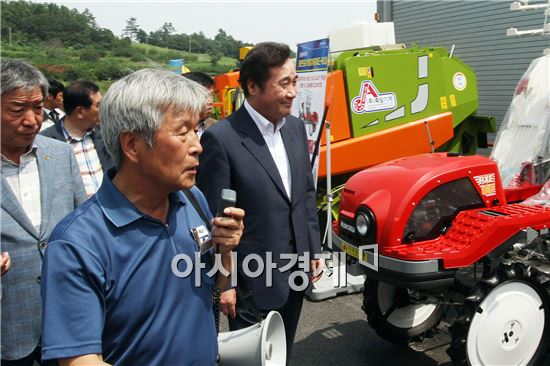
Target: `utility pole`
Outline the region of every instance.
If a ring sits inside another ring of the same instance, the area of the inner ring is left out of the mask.
[[[189,35],[188,40],[189,45],[188,49],[189,48],[188,52],[191,53],[191,35]]]
[[[12,36],[11,27],[8,26],[9,42],[10,48],[12,45]]]

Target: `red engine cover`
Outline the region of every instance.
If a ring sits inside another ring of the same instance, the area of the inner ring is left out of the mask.
[[[379,253],[386,256],[407,260],[442,259],[445,269],[463,267],[471,265],[509,239],[521,230],[528,227],[539,230],[550,227],[550,208],[539,206],[530,206],[519,204],[513,204],[504,206],[460,212],[453,222],[452,226],[447,233],[434,240],[397,246],[379,246]]]
[[[454,156],[444,153],[437,153],[403,158],[382,164],[357,173],[346,184],[342,194],[340,205],[340,218],[353,222],[357,211],[361,206],[368,208],[375,216],[377,231],[376,236],[379,254],[399,259],[413,260],[442,259],[446,268],[461,267],[472,264],[523,229],[529,227],[538,229],[550,227],[550,209],[539,206],[528,206],[519,204],[507,205],[497,166],[492,160],[481,156]],[[457,212],[448,231],[430,240],[418,241],[406,244],[403,242],[405,228],[416,206],[431,192],[441,186],[465,178],[471,182],[470,190],[474,196],[477,191],[478,208]],[[340,230],[339,224],[334,228]]]
[[[368,207],[374,214],[377,224],[377,243],[386,246],[401,245],[406,224],[414,208],[426,194],[441,185],[461,178],[468,177],[479,194],[486,207],[505,204],[506,200],[498,172],[497,165],[490,159],[480,156],[450,156],[446,153],[420,155],[399,159],[366,169],[356,174],[348,180],[343,191],[340,204],[340,214],[353,220],[356,212],[360,205]]]

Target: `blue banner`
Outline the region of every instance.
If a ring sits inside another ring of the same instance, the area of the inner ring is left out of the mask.
[[[316,179],[318,167],[318,155],[321,133],[323,128],[322,121],[325,109],[326,80],[328,68],[329,41],[328,38],[298,44],[297,50],[296,69],[298,74],[297,89],[297,95],[293,102],[292,114],[302,119],[305,124],[308,142],[308,147],[313,167],[313,174]]]
[[[297,72],[326,71],[328,68],[329,41],[327,37],[326,39],[322,39],[299,44],[298,45],[296,68]]]

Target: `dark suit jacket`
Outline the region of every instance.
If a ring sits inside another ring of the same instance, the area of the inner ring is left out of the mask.
[[[241,241],[237,249],[239,269],[245,255],[252,253],[258,254],[265,259],[267,252],[272,252],[274,262],[279,269],[289,261],[281,260],[279,255],[286,253],[309,254],[307,265],[314,254],[320,253],[320,240],[314,187],[306,140],[306,134],[303,122],[296,117],[288,116],[281,133],[290,164],[292,181],[291,192],[291,199],[289,199],[276,166],[263,137],[244,106],[226,119],[217,123],[202,134],[201,141],[203,147],[197,179],[197,185],[207,197],[211,211],[215,212],[222,188],[231,188],[237,192],[237,206],[245,210],[244,231]],[[258,306],[262,309],[275,309],[281,307],[286,302],[289,293],[288,272],[282,273],[277,269],[272,269],[272,287],[266,286],[266,269],[259,278],[249,278],[247,283],[252,290]]]
[[[106,149],[105,145],[102,139],[101,134],[100,128],[98,127],[92,132],[91,137],[98,155],[102,168],[105,173],[115,165]],[[65,142],[66,142],[61,123],[56,123],[55,125],[48,128],[40,132],[41,135]]]
[[[216,123],[219,122],[215,119],[210,117],[204,120],[204,130],[205,130],[211,127]]]

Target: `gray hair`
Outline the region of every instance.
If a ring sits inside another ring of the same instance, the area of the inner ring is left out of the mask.
[[[165,120],[166,114],[170,107],[174,107],[174,113],[180,113],[189,112],[195,114],[200,113],[205,107],[209,93],[206,88],[173,72],[159,69],[144,69],[132,73],[112,84],[102,99],[100,106],[101,131],[107,150],[112,156],[117,168],[122,164],[122,153],[120,143],[120,137],[123,132],[130,132],[142,138],[152,148],[155,134]]]
[[[0,83],[1,95],[21,88],[25,90],[30,91],[37,87],[40,87],[44,99],[47,97],[49,84],[45,77],[36,67],[21,59],[15,59],[5,58],[1,60],[1,81]]]

